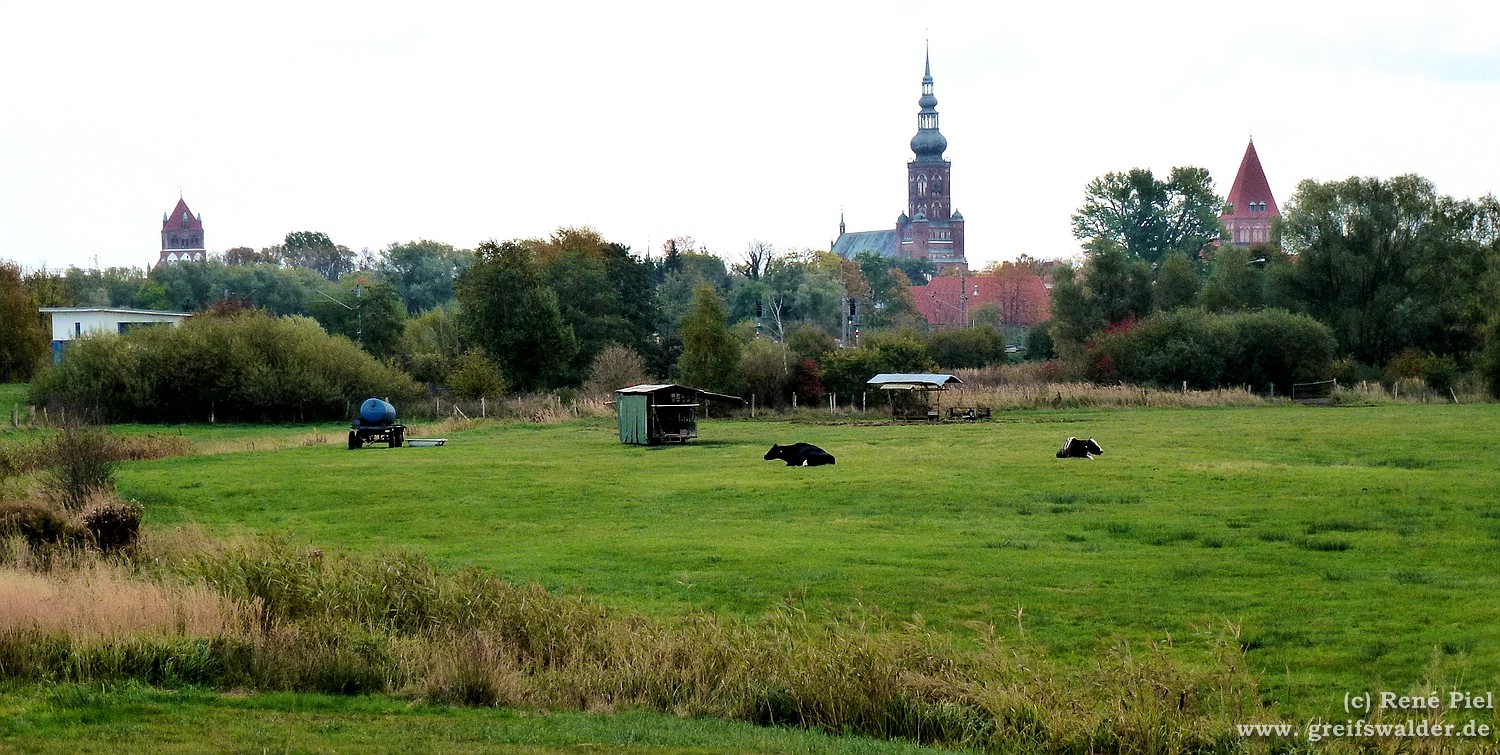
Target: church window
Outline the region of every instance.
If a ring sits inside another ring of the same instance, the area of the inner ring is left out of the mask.
[[[927,185],[928,185],[926,176],[919,174],[917,178],[917,189],[919,195],[927,195]]]

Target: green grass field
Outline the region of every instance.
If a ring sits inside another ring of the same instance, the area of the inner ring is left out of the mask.
[[[344,450],[339,427],[326,428],[333,443],[129,464],[120,474],[120,493],[144,502],[152,525],[198,524],[220,533],[276,531],[319,545],[360,551],[417,550],[448,566],[479,565],[514,580],[587,593],[666,617],[706,611],[753,617],[790,598],[818,608],[872,607],[900,621],[918,615],[933,629],[964,637],[984,625],[1043,644],[1061,659],[1095,657],[1118,636],[1134,642],[1169,640],[1189,657],[1212,638],[1237,630],[1269,698],[1294,715],[1334,715],[1346,692],[1462,685],[1482,691],[1500,688],[1500,505],[1500,449],[1474,439],[1480,428],[1500,426],[1500,405],[1021,412],[973,425],[810,424],[781,421],[705,421],[700,440],[685,446],[647,449],[620,445],[611,424],[491,425],[451,434],[445,448]],[[838,456],[837,466],[805,469],[760,460],[771,442],[816,442]],[[1052,452],[1069,435],[1098,437],[1107,453],[1095,461],[1058,461]]]
[[[895,755],[941,752],[911,744],[856,737],[834,737],[812,732],[714,720],[634,713],[606,716],[427,706],[378,696],[356,697],[297,694],[229,696],[191,690],[165,691],[129,684],[103,688],[73,685],[0,687],[0,748],[32,753],[371,752],[518,753],[577,752],[692,754],[751,752],[844,755]]]
[[[8,427],[11,409],[17,405],[25,405],[27,401],[27,393],[30,384],[22,383],[0,383],[0,412],[3,412]]]

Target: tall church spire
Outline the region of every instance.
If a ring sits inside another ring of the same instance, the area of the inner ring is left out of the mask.
[[[921,88],[922,94],[918,102],[920,108],[918,120],[919,128],[910,145],[917,162],[941,161],[947,145],[946,139],[939,131],[937,105],[938,101],[933,92],[933,80],[931,74],[929,47],[924,56],[925,60],[924,75]]]
[[[1232,243],[1245,246],[1272,241],[1270,234],[1273,219],[1279,216],[1279,210],[1258,156],[1252,137],[1246,149],[1239,168],[1226,200],[1225,212],[1220,216]]]

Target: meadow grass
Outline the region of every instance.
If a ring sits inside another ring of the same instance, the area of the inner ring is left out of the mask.
[[[0,383],[0,409],[4,414],[7,427],[9,423],[10,412],[14,406],[21,405],[23,409],[27,401],[28,383]]]
[[[642,448],[620,445],[611,422],[589,421],[561,425],[483,424],[451,432],[445,448],[346,451],[338,445],[306,445],[128,464],[120,471],[121,495],[142,501],[153,526],[199,524],[217,533],[285,532],[304,542],[370,553],[412,548],[448,567],[476,565],[510,580],[598,596],[609,603],[671,618],[705,613],[752,619],[789,600],[837,610],[854,605],[911,620],[961,640],[982,628],[1044,644],[1060,662],[1086,663],[1117,639],[1166,642],[1190,658],[1232,630],[1263,677],[1262,694],[1292,716],[1334,715],[1346,689],[1409,690],[1464,684],[1500,688],[1499,521],[1493,518],[1500,481],[1500,450],[1471,441],[1476,427],[1497,426],[1498,406],[1387,405],[1378,407],[1002,412],[994,422],[941,426],[747,421],[704,421],[701,439],[682,447]],[[839,457],[835,467],[789,469],[759,457],[772,442],[816,442]],[[1062,461],[1051,454],[1066,436],[1097,437],[1107,452],[1095,461]]]
[[[370,752],[478,753],[500,751],[524,753],[595,751],[679,755],[731,752],[802,753],[809,755],[899,755],[945,751],[913,744],[672,715],[628,712],[612,716],[439,706],[380,696],[339,696],[308,694],[223,695],[193,690],[162,690],[136,685],[10,684],[0,689],[0,748],[31,753]]]

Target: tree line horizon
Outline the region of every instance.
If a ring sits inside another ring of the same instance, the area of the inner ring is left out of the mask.
[[[932,327],[916,312],[908,287],[927,282],[936,272],[929,261],[787,250],[752,241],[740,256],[717,256],[684,235],[663,243],[660,256],[639,255],[588,227],[560,228],[546,239],[486,240],[471,251],[424,239],[357,254],[317,231],[299,231],[260,251],[238,246],[211,260],[137,269],[31,271],[0,264],[0,382],[28,381],[51,360],[38,307],[111,306],[203,312],[211,317],[252,310],[276,317],[306,317],[431,389],[463,395],[579,389],[597,378],[673,380],[721,392],[756,394],[766,403],[856,389],[873,372],[985,367],[1018,358],[1005,347],[1024,343],[1026,359],[1053,361],[1059,377],[1109,383],[1267,386],[1275,380],[1421,378],[1440,388],[1472,376],[1500,394],[1500,204],[1492,194],[1472,200],[1444,196],[1419,175],[1301,182],[1273,227],[1272,241],[1247,248],[1226,243],[1219,218],[1223,205],[1206,170],[1187,166],[1162,179],[1143,168],[1091,180],[1072,223],[1083,257],[1051,267],[1050,319],[1029,329],[1001,310],[977,308],[963,327]],[[993,266],[996,272],[1041,273],[1040,261],[1025,256]],[[1283,355],[1278,367],[1264,364],[1266,351]]]

